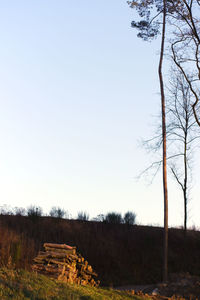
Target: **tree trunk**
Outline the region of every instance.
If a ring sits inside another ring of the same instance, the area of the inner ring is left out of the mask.
[[[186,234],[187,228],[187,199],[186,190],[184,190],[184,230]]]
[[[168,201],[167,180],[167,161],[166,156],[167,158],[166,147],[166,123],[165,102],[164,85],[163,81],[162,70],[164,51],[165,38],[166,18],[166,0],[163,0],[163,19],[162,32],[161,45],[160,54],[159,69],[158,69],[160,85],[161,98],[162,118],[162,127],[163,149],[163,182],[164,204],[164,233],[163,254],[163,281],[165,282],[167,281],[168,273]]]
[[[187,111],[186,113],[186,124],[185,128],[186,128],[185,134],[184,147],[184,186],[183,190],[184,198],[184,230],[186,234],[187,228],[187,182],[188,178],[187,173],[187,138],[188,124],[188,120]]]

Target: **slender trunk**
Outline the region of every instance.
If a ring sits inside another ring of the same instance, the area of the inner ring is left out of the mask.
[[[184,147],[184,185],[183,189],[184,201],[184,230],[186,234],[187,228],[187,177],[188,179],[187,172],[187,132],[188,124],[188,120],[187,111],[186,113],[186,122],[185,126],[186,130],[185,130]]]
[[[184,230],[186,233],[187,229],[187,199],[186,190],[185,188],[183,192],[184,194]]]
[[[163,81],[162,70],[164,51],[165,38],[166,18],[166,0],[163,0],[163,18],[162,35],[161,42],[160,57],[158,73],[159,73],[160,87],[161,96],[162,118],[162,128],[163,150],[163,181],[164,203],[164,233],[163,254],[163,281],[165,282],[167,281],[168,273],[168,201],[167,180],[167,174],[166,143],[166,123],[165,102],[164,85]]]

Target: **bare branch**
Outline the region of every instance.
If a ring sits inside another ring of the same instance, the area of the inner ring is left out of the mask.
[[[181,187],[183,191],[184,187],[183,185],[180,181],[178,175],[177,175],[175,170],[171,167],[171,169],[170,167],[171,171],[173,174],[176,180]]]

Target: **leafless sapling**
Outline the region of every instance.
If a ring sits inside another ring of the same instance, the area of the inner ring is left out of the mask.
[[[166,128],[168,145],[167,152],[168,152],[167,161],[172,174],[178,184],[181,188],[183,194],[184,212],[184,229],[187,230],[187,221],[188,217],[187,208],[189,195],[188,195],[192,174],[192,161],[193,155],[200,137],[200,132],[194,117],[192,106],[194,99],[193,95],[188,84],[181,71],[177,68],[173,68],[170,73],[170,78],[166,90]],[[154,137],[143,142],[145,148],[158,154],[162,144],[162,135],[159,134],[160,126],[157,127]],[[153,169],[155,175],[160,167],[162,160],[158,159],[151,164],[145,171],[152,170]]]

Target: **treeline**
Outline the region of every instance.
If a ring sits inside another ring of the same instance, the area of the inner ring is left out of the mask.
[[[109,212],[106,214],[100,214],[98,215],[94,218],[90,219],[89,215],[87,212],[83,211],[78,212],[77,217],[73,218],[70,215],[65,209],[58,206],[54,206],[50,209],[49,213],[45,214],[43,213],[43,209],[39,206],[32,205],[27,208],[19,207],[15,207],[13,208],[6,205],[0,207],[0,215],[8,215],[23,216],[27,216],[31,219],[35,219],[39,217],[50,216],[48,217],[63,219],[72,219],[83,221],[94,221],[115,224],[123,224],[132,225],[136,224],[136,213],[129,211],[127,211],[123,216],[121,213],[115,212]]]

